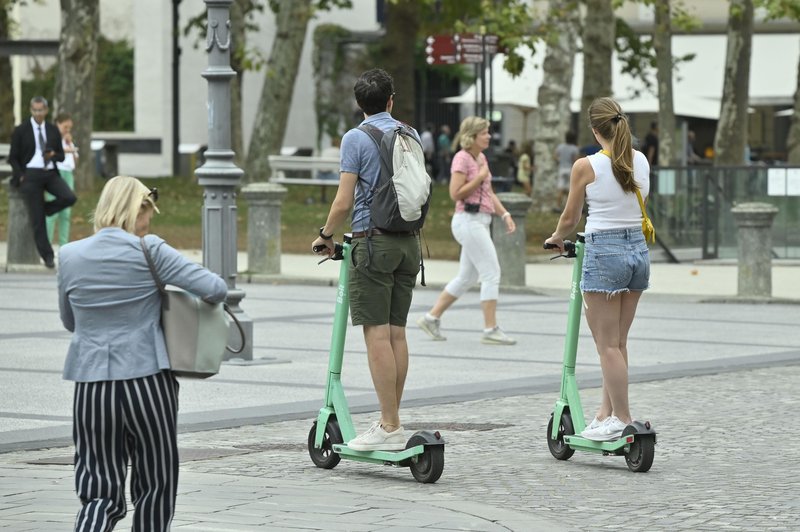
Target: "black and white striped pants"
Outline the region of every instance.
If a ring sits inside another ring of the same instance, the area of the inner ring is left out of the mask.
[[[174,513],[179,467],[177,438],[178,382],[170,370],[149,376],[121,381],[79,382],[75,384],[73,436],[75,447],[75,482],[77,494],[83,505],[76,518],[75,531],[108,531],[126,515],[125,485],[128,461],[131,465],[131,499],[134,506],[133,531],[168,531]]]

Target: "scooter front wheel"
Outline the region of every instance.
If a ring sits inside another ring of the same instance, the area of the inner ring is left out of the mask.
[[[313,462],[317,467],[327,469],[333,469],[341,461],[341,456],[337,453],[333,451],[333,445],[343,443],[343,438],[336,418],[331,416],[326,424],[324,437],[320,448],[314,448],[317,428],[317,422],[315,421],[310,430],[308,438],[308,449],[310,457]]]
[[[412,474],[417,481],[421,483],[435,483],[440,477],[443,471],[444,465],[444,445],[425,445],[423,453],[409,459],[408,464]],[[414,435],[407,441],[406,450],[419,445],[423,445],[427,442],[423,437]]]
[[[554,457],[559,460],[568,460],[576,451],[564,442],[564,435],[574,435],[574,428],[569,411],[565,409],[561,416],[560,424],[558,430],[556,439],[551,438],[554,420],[554,416],[551,414],[547,429],[547,441],[549,450]]]

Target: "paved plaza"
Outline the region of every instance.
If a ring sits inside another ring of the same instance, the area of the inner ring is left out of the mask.
[[[544,430],[558,390],[567,304],[568,264],[533,265],[526,291],[501,294],[498,314],[501,325],[520,342],[514,347],[481,345],[479,294],[470,291],[442,320],[447,342],[433,342],[412,325],[408,333],[412,358],[402,416],[406,430],[439,429],[447,440],[444,474],[435,485],[418,484],[407,469],[343,461],[333,470],[316,469],[307,454],[306,437],[322,401],[335,291],[329,284],[337,265],[317,265],[310,256],[307,265],[285,268],[285,276],[260,283],[239,282],[247,294],[241,305],[254,322],[254,360],[226,362],[219,375],[207,381],[181,381],[181,482],[174,528],[180,530],[579,530],[583,529],[688,530],[797,530],[800,526],[797,468],[800,450],[790,442],[800,436],[797,385],[800,380],[800,305],[735,303],[735,266],[711,278],[709,266],[653,265],[653,290],[644,297],[630,336],[632,409],[635,418],[651,420],[658,432],[655,461],[649,474],[630,474],[623,458],[577,453],[566,463],[554,460],[547,449]],[[61,380],[60,373],[69,339],[58,318],[54,275],[36,273],[0,274],[0,507],[0,530],[69,530],[78,505],[72,486],[71,406],[72,384]],[[360,329],[352,329],[347,340],[343,378],[357,428],[365,428],[377,415]],[[599,400],[600,369],[586,324],[581,331],[577,371],[588,418]],[[454,264],[426,260],[431,288],[416,291],[411,320],[431,306]],[[775,267],[775,276],[799,277],[800,267]],[[706,276],[705,291],[692,289],[696,278]],[[129,517],[117,529],[130,529]]]

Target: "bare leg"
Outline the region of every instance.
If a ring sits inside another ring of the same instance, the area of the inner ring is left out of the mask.
[[[431,315],[439,320],[443,314],[458,298],[449,293],[444,289],[440,294],[436,302],[430,312]]]
[[[395,387],[396,393],[396,402],[399,409],[404,389],[404,385],[408,371],[409,363],[408,346],[406,338],[406,331],[405,327],[390,325],[390,339],[395,361],[396,375]],[[398,413],[398,425],[399,423],[399,411]]]
[[[363,326],[363,332],[367,349],[369,367],[375,389],[381,408],[381,424],[388,433],[400,426],[399,413],[399,403],[397,390],[398,386],[398,368],[391,339],[391,329],[389,324],[373,326]],[[405,353],[406,362],[402,370],[402,378],[404,382],[407,366],[407,347]]]
[[[619,347],[626,366],[628,366],[627,337],[633,320],[638,302],[641,292],[621,294],[620,325],[620,340]],[[603,387],[602,402],[597,414],[597,419],[604,419],[612,414],[612,407],[610,397],[604,383]]]
[[[481,305],[483,313],[484,319],[485,328],[488,329],[496,327],[496,313],[497,299],[493,300],[487,300],[481,301]]]
[[[587,303],[586,316],[595,341],[600,360],[603,375],[604,393],[608,398],[613,412],[622,422],[631,423],[631,418],[628,400],[628,374],[626,341],[628,331],[632,322],[640,292],[621,294],[610,297],[601,293],[584,293],[584,299]],[[600,415],[607,413],[604,409],[607,405],[601,405]],[[623,306],[625,311],[623,316]]]

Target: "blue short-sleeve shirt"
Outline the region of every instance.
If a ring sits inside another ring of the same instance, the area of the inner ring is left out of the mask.
[[[355,191],[355,197],[351,227],[352,231],[368,231],[370,222],[369,205],[372,194],[372,188],[380,174],[380,161],[378,148],[367,132],[353,128],[343,136],[341,144],[340,167],[342,172],[352,173],[358,176],[358,180]],[[361,124],[368,124],[378,128],[385,132],[389,131],[401,124],[387,112],[381,112],[366,118]],[[412,129],[415,136],[419,140],[417,132]]]

